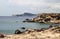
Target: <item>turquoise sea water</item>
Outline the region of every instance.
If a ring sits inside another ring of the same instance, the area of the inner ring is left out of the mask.
[[[0,33],[7,34],[13,34],[16,29],[20,29],[22,31],[21,27],[29,28],[36,29],[44,28],[49,26],[51,24],[47,24],[37,23],[26,23],[28,22],[25,23],[21,22],[27,18],[31,19],[32,18],[34,17],[32,16],[28,17],[26,16],[20,17],[8,16],[0,16]]]

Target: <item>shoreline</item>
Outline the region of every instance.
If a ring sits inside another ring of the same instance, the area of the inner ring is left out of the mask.
[[[1,39],[60,39],[60,26],[49,26],[49,28],[43,28],[38,30],[34,29],[36,30],[32,29],[29,29],[26,31],[22,33],[18,34],[7,35],[6,34],[4,38],[0,38]]]

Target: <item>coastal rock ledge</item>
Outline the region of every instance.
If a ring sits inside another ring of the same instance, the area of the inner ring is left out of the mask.
[[[4,38],[0,38],[1,39],[60,39],[60,26],[50,26],[47,28],[43,28],[38,30],[34,29],[29,29],[21,34],[17,34],[7,35],[6,34]],[[30,32],[30,33],[29,34],[29,32]]]
[[[33,18],[28,20],[22,21],[25,22],[33,22],[44,23],[60,23],[60,13],[43,13],[41,14],[37,14],[36,17]]]

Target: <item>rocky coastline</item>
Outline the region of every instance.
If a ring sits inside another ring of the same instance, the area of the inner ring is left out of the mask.
[[[37,14],[35,18],[34,16],[34,18],[23,21],[24,22],[33,22],[44,23],[60,23],[60,13],[44,13],[42,14]]]
[[[0,34],[0,39],[60,39],[60,26],[53,26],[51,25],[47,28],[35,29],[26,29],[27,30],[23,32],[20,32],[20,30],[15,31],[17,32],[17,33],[10,35],[6,35]],[[24,26],[22,29],[25,29]]]
[[[20,28],[26,31],[21,32],[19,29],[15,30],[14,34],[10,35],[2,34],[0,34],[0,39],[60,39],[60,24],[59,26],[60,20],[60,13],[48,13],[50,14],[46,13],[42,13],[44,14],[37,14],[36,17],[35,17],[31,19],[27,19],[24,21],[22,22],[32,22],[45,23],[50,23],[59,24],[54,26],[55,25],[49,25],[49,27],[47,28],[35,29],[31,29],[27,28],[27,29],[24,27]]]

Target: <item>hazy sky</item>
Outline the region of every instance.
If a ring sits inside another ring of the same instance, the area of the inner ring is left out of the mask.
[[[25,12],[36,13],[49,12],[60,12],[60,0],[0,0],[0,16],[6,16],[14,14],[21,14]]]

